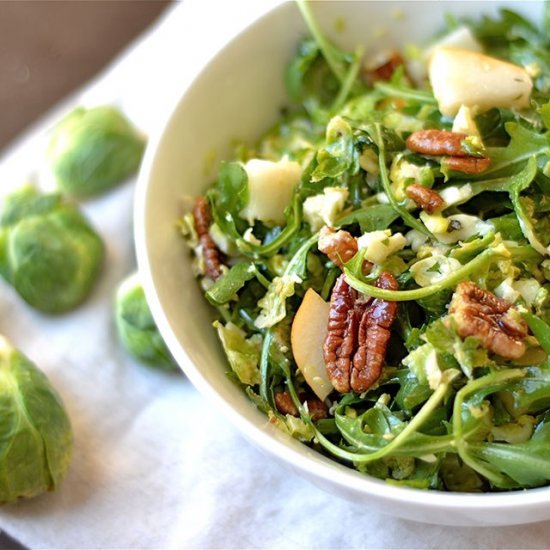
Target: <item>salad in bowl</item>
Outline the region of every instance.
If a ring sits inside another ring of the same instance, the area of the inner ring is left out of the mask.
[[[362,48],[345,52],[325,37],[306,2],[298,2],[311,34],[301,41],[285,72],[289,103],[281,110],[280,119],[254,146],[239,144],[233,161],[222,163],[215,182],[178,223],[193,255],[194,269],[206,298],[216,312],[214,327],[227,358],[228,374],[272,424],[335,461],[391,484],[444,491],[488,492],[544,486],[550,482],[550,57],[550,10],[537,25],[511,10],[473,19],[447,18],[447,27],[426,46],[409,46],[366,55]]]

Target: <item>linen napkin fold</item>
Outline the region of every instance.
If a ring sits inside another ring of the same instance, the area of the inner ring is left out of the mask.
[[[0,528],[30,548],[485,548],[546,548],[550,523],[516,527],[484,528],[456,528],[426,525],[381,515],[369,505],[350,503],[316,488],[246,442],[208,400],[196,392],[184,375],[159,372],[133,362],[120,348],[115,337],[112,313],[113,294],[120,279],[135,269],[132,238],[132,203],[135,179],[82,207],[107,244],[106,268],[91,298],[78,310],[59,317],[44,316],[27,307],[5,283],[0,283],[0,331],[45,371],[66,402],[75,432],[75,452],[68,476],[57,492],[0,508]],[[187,0],[168,11],[161,20],[96,79],[51,112],[5,154],[0,163],[0,181],[6,186],[21,184],[38,168],[50,127],[67,110],[77,104],[117,103],[146,134],[160,124],[192,75],[234,31],[267,9],[269,2],[204,2]]]

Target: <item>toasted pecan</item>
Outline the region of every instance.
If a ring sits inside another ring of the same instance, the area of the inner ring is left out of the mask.
[[[300,394],[299,398],[301,401],[306,403],[308,411],[313,420],[319,420],[328,417],[328,408],[321,400],[315,397],[308,397],[304,394]],[[299,416],[299,412],[290,395],[287,391],[281,391],[274,394],[275,403],[277,410],[283,414],[288,414],[297,417]]]
[[[406,189],[406,195],[410,198],[419,206],[424,210],[430,214],[441,208],[444,204],[444,200],[438,192],[418,184],[411,184]]]
[[[490,158],[481,156],[475,156],[469,153],[463,146],[463,142],[468,136],[462,133],[445,130],[431,129],[413,132],[407,139],[406,144],[411,151],[432,156],[444,156],[446,166],[455,171],[470,174],[477,174],[487,170],[491,163]]]
[[[342,230],[336,230],[325,225],[320,231],[318,243],[318,249],[329,257],[332,262],[342,269],[344,263],[345,263],[355,256],[358,250],[358,246],[356,238],[351,235],[348,231]]]
[[[447,167],[457,172],[469,174],[478,174],[487,170],[491,164],[491,159],[487,157],[447,157],[444,161]]]
[[[468,281],[459,284],[454,293],[449,308],[449,313],[461,338],[472,336],[478,338],[486,349],[507,359],[519,359],[525,352],[526,346],[524,340],[528,333],[528,326],[507,301],[499,298],[489,291],[479,287],[472,282]]]
[[[206,198],[200,195],[196,201],[193,210],[193,214],[195,222],[195,226],[203,254],[206,275],[214,281],[221,276],[221,267],[223,264],[222,255],[210,235],[209,230],[211,223],[210,207]]]
[[[465,149],[462,147],[462,143],[467,136],[466,134],[445,130],[429,129],[427,130],[421,130],[413,132],[406,140],[406,144],[409,150],[419,153],[434,156],[441,156],[464,157],[469,156]]]
[[[335,389],[342,394],[350,391],[350,385],[352,358],[357,346],[357,336],[360,320],[367,303],[357,304],[358,293],[346,283],[344,275],[340,275],[332,290],[327,331],[323,345],[324,358],[330,380]]]
[[[358,251],[357,239],[351,235],[348,231],[342,230],[337,231],[325,225],[321,230],[318,242],[318,249],[329,257],[334,264],[342,270],[345,263],[353,258]],[[369,273],[372,268],[373,264],[367,260],[363,260],[362,269],[363,274]]]
[[[350,391],[363,392],[369,389],[379,378],[384,364],[387,345],[390,335],[390,330],[397,312],[397,303],[379,299],[366,299],[347,284],[342,274],[337,280],[332,292],[327,331],[323,347],[325,361],[330,381],[336,390],[342,394]],[[383,272],[377,282],[377,286],[388,289],[397,289],[397,283],[391,273]]]
[[[359,346],[353,358],[353,366],[351,374],[351,387],[357,392],[364,392],[374,384],[380,377],[385,360],[388,341],[391,335],[390,330],[397,315],[397,303],[376,298],[364,311],[358,331],[358,342]],[[388,272],[383,272],[376,283],[378,287],[389,290],[398,290],[397,282],[392,274]]]

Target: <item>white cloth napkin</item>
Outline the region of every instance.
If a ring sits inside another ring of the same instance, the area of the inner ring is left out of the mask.
[[[193,388],[183,375],[158,372],[133,362],[118,346],[113,328],[112,299],[117,282],[135,268],[132,239],[132,199],[135,181],[129,181],[118,189],[85,204],[84,209],[107,243],[107,261],[102,277],[91,298],[76,311],[56,318],[40,315],[24,304],[6,284],[0,283],[0,330],[46,372],[65,400],[75,431],[75,455],[67,477],[58,492],[0,508],[0,528],[31,548],[511,548],[546,548],[550,523],[498,528],[455,528],[425,525],[381,515],[367,505],[349,503],[316,488],[246,442],[214,407]],[[121,106],[142,129],[149,133],[166,114],[187,79],[243,21],[250,20],[267,7],[266,2],[209,2],[187,1],[172,8],[155,27],[123,54],[107,71],[44,118],[4,155],[0,163],[0,180],[3,187],[19,185],[38,168],[50,126],[74,104],[113,102]]]

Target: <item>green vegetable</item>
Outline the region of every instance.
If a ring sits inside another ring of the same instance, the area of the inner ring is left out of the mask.
[[[259,366],[261,339],[256,335],[247,340],[244,332],[231,322],[224,325],[216,321],[214,325],[217,331],[231,366],[233,370],[242,384],[254,385],[259,383],[260,379]]]
[[[253,263],[239,263],[234,266],[221,277],[210,287],[206,293],[207,299],[214,305],[221,305],[230,301],[245,284],[248,281],[254,277],[256,273],[256,269]]]
[[[147,303],[143,289],[136,273],[126,278],[118,287],[115,300],[115,318],[119,339],[126,350],[137,359],[153,367],[169,370],[177,370],[178,367],[157,328]]]
[[[46,313],[61,313],[76,307],[90,294],[102,266],[104,253],[102,240],[75,206],[55,194],[43,195],[31,186],[26,186],[5,197],[0,209],[0,273],[30,305]]]
[[[27,358],[7,342],[4,338],[0,336],[0,503],[12,502],[20,498],[32,497],[46,491],[55,490],[63,479],[70,463],[73,443],[71,426],[67,413],[59,396],[43,373]]]
[[[463,150],[471,156],[489,155],[491,164],[479,175],[451,171],[444,157],[411,152],[406,145],[410,133],[422,129],[451,130],[454,122],[438,110],[438,102],[427,85],[416,89],[402,67],[394,70],[390,80],[367,85],[362,77],[361,48],[345,53],[326,38],[313,16],[314,5],[301,0],[298,5],[310,30],[287,67],[286,83],[291,101],[278,123],[252,147],[240,146],[235,161],[222,164],[217,180],[207,192],[218,238],[225,243],[227,268],[215,283],[202,281],[206,299],[216,308],[219,320],[214,323],[228,361],[228,377],[237,381],[270,423],[320,452],[364,474],[414,488],[472,492],[496,491],[550,485],[550,333],[548,301],[550,282],[550,71],[549,6],[541,28],[508,10],[470,24],[489,53],[525,65],[535,75],[530,107],[520,111],[496,107],[474,117],[481,139],[467,139]],[[285,219],[272,224],[239,216],[247,199],[247,176],[240,162],[255,159],[278,161],[286,157],[298,163],[303,171],[285,210]],[[361,350],[375,355],[375,335],[388,337],[380,377],[361,394],[354,382]],[[407,190],[413,183],[440,193],[444,202],[434,212],[422,211]],[[325,401],[327,418],[317,419],[317,380],[326,391],[339,375],[351,378],[349,393],[331,392]],[[493,300],[481,292],[465,297],[465,280],[490,293],[505,313],[493,311]],[[354,291],[337,297],[332,289],[341,275]],[[381,273],[392,273],[399,285],[395,290],[379,286]],[[281,391],[293,403],[297,416],[281,406]],[[391,324],[389,335],[372,327],[376,319]],[[395,322],[385,308],[383,301],[396,303]],[[329,355],[335,356],[330,374],[324,370]],[[489,335],[482,330],[484,319],[491,323]],[[329,191],[338,196],[338,215]],[[309,310],[306,291],[317,305]],[[201,256],[195,241],[190,247]],[[327,341],[327,326],[334,330]]]
[[[102,106],[89,109],[78,107],[68,115],[54,128],[47,152],[47,161],[55,178],[59,190],[66,194],[81,198],[91,197],[110,189],[137,171],[145,148],[145,141],[143,137],[117,108],[110,106]]]

